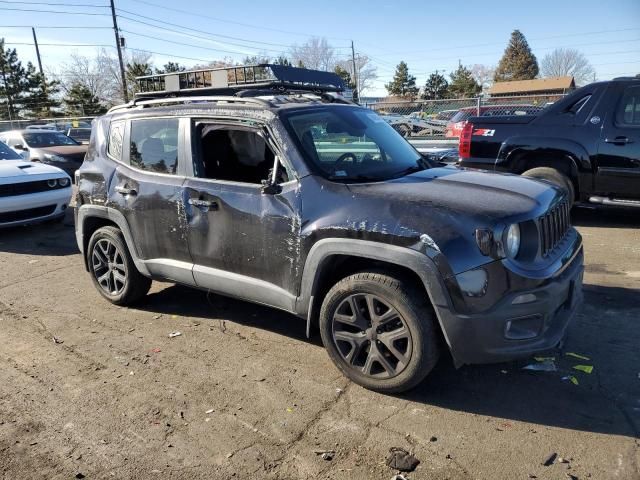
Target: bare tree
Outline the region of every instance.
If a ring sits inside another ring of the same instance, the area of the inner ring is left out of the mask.
[[[541,62],[541,72],[543,77],[573,76],[576,84],[581,85],[594,81],[595,71],[585,56],[579,50],[568,48],[557,48],[543,58]]]
[[[356,77],[357,83],[356,88],[359,96],[362,96],[364,92],[372,86],[372,82],[377,78],[376,67],[372,65],[370,59],[365,55],[358,54],[355,59],[356,67]],[[350,77],[353,78],[353,62],[350,60],[343,60],[336,62],[336,66],[341,68],[349,72]]]
[[[332,70],[335,66],[335,54],[334,50],[329,44],[326,38],[313,37],[300,46],[294,44],[290,50],[290,57],[294,66],[302,65],[306,68],[327,71]]]
[[[493,84],[493,80],[495,73],[495,66],[489,66],[481,64],[474,64],[471,68],[471,73],[476,82],[481,86],[483,91],[488,90]]]
[[[75,86],[80,85],[90,91],[92,96],[97,98],[102,102],[106,104],[112,104],[118,101],[119,77],[114,78],[105,71],[103,57],[103,52],[98,52],[93,58],[79,54],[75,52],[69,55],[69,60],[61,65],[58,72],[50,72],[50,75],[60,81],[61,89],[67,95]]]

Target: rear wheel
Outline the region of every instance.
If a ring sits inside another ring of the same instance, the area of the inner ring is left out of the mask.
[[[542,179],[550,182],[566,191],[568,196],[570,206],[573,206],[575,198],[575,189],[573,183],[570,178],[558,170],[550,167],[538,167],[526,171],[521,175],[528,177]]]
[[[139,273],[127,248],[120,230],[111,226],[106,226],[100,228],[93,233],[86,252],[88,265],[94,285],[102,296],[116,305],[131,305],[146,295],[151,285],[151,280]]]
[[[331,359],[348,378],[368,389],[388,393],[406,391],[421,382],[436,364],[440,353],[437,328],[433,312],[424,293],[401,279],[378,273],[356,273],[338,282],[326,295],[320,313],[320,328],[323,342]]]

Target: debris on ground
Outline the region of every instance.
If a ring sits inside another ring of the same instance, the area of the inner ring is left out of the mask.
[[[568,380],[569,381],[575,385],[579,385],[579,383],[578,379],[574,376],[571,375],[569,376],[562,377],[563,382],[564,381]]]
[[[590,374],[592,373],[594,367],[591,365],[577,365],[573,366],[573,368],[574,370],[581,371],[585,373]]]
[[[565,355],[568,356],[582,360],[589,361],[590,359],[591,358],[580,354],[579,354],[572,352],[566,352]]]
[[[558,371],[554,361],[543,361],[545,362],[530,364],[524,367],[523,366],[523,370],[553,372]]]
[[[210,409],[205,412],[206,414],[210,414],[214,412],[214,409]]]
[[[55,336],[53,336],[53,342],[56,344],[61,344],[65,342],[61,339]]]
[[[228,453],[226,456],[226,458],[231,458],[233,455],[233,453]]]
[[[155,349],[154,347],[151,351],[154,353],[160,353],[161,351],[161,349],[157,347]]]
[[[533,358],[535,359],[534,360],[538,362],[551,362],[555,361],[555,357],[553,356],[547,357],[537,356]]]
[[[435,442],[439,439],[435,436],[431,436],[433,437],[430,437],[430,442]]]
[[[85,475],[83,473],[79,472],[75,475],[76,480],[77,479],[84,479],[85,477]]]
[[[547,457],[543,463],[544,464],[542,465],[547,467],[555,463],[555,461],[557,457],[558,456],[556,452],[553,452]]]
[[[398,475],[394,475],[391,480],[408,480],[407,477],[406,477],[401,474],[396,474]]]
[[[182,335],[182,333],[178,331],[174,332],[173,332],[168,335],[170,339],[171,338],[177,337]]]
[[[562,463],[566,464],[570,463],[569,460],[563,457],[558,457],[558,460],[557,458],[558,463]]]
[[[336,452],[333,450],[314,450],[313,453],[321,457],[323,460],[330,461],[334,458]]]
[[[389,451],[389,455],[386,460],[386,465],[394,469],[405,472],[410,472],[414,470],[420,462],[413,454],[400,447],[391,447]]]

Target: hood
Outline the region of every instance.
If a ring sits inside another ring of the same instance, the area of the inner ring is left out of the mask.
[[[531,217],[546,210],[561,193],[558,189],[546,183],[515,175],[479,171],[449,166],[429,169],[397,179],[385,182],[361,184],[350,184],[349,188],[354,194],[382,198],[386,199],[390,202],[407,205],[417,205],[422,208],[431,207],[444,209],[490,222],[501,221],[515,221]]]
[[[474,233],[477,228],[500,228],[509,224],[535,218],[541,215],[563,196],[562,191],[546,183],[519,176],[470,170],[452,166],[430,169],[386,182],[347,185],[360,207],[350,211],[362,212],[364,222],[374,218],[384,218],[388,230],[394,232],[395,242],[406,246],[414,244],[424,234],[428,235],[448,260],[455,274],[491,261],[491,257],[483,257],[474,241]],[[460,250],[466,251],[468,255],[459,255]]]
[[[42,147],[38,147],[35,149],[48,153],[59,155],[65,157],[72,157],[74,158],[79,157],[83,158],[88,149],[88,145],[62,145],[60,146]]]
[[[6,184],[33,181],[67,176],[65,172],[58,168],[52,166],[34,162],[28,162],[20,160],[2,160],[0,163],[0,184]]]

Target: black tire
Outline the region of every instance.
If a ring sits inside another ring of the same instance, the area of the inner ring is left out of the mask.
[[[537,167],[526,171],[521,175],[528,177],[542,179],[562,188],[566,191],[570,204],[572,207],[575,200],[575,189],[572,180],[561,172],[556,169],[549,167]]]
[[[333,286],[325,296],[320,313],[319,325],[324,346],[333,362],[344,375],[365,388],[384,393],[397,393],[411,389],[421,382],[435,366],[440,354],[439,333],[435,315],[425,293],[402,279],[375,272],[363,272],[346,277]],[[371,320],[372,315],[361,312],[362,317],[370,317],[369,328],[358,333],[360,319],[346,322],[333,317],[346,318],[345,309],[349,310],[354,318],[358,316],[351,309],[360,302],[368,312],[372,304],[377,311],[374,315],[379,319],[388,315],[391,321],[380,322]],[[344,339],[345,334],[358,337],[359,346]],[[395,319],[389,313],[392,308],[399,318]],[[390,337],[394,352],[387,347]],[[402,357],[395,354],[400,352],[406,361],[395,361]],[[397,336],[400,331],[405,337],[393,340]],[[383,329],[373,334],[372,328],[377,324],[376,330]],[[403,329],[398,324],[404,324],[409,334]],[[376,360],[382,354],[383,362]],[[374,298],[373,303],[369,304],[369,298]],[[345,353],[350,346],[353,350]],[[377,362],[378,368],[373,368]],[[392,374],[388,367],[393,369]]]
[[[148,293],[152,281],[138,271],[129,252],[120,230],[112,226],[107,226],[97,229],[92,235],[87,248],[86,257],[88,267],[94,285],[100,294],[113,304],[124,306],[133,304]],[[113,261],[109,260],[110,252],[113,252]],[[107,245],[106,255],[104,249]],[[99,281],[106,276],[105,280]]]

